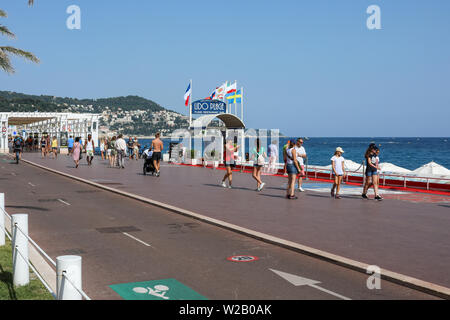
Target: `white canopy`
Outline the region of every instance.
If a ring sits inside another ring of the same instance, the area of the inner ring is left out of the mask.
[[[387,172],[404,174],[408,174],[412,173],[412,171],[402,167],[397,166],[391,163],[380,163],[380,165],[379,165],[382,172]]]
[[[432,162],[428,163],[413,171],[411,172],[418,176],[422,176],[426,177],[431,176],[450,176],[450,170],[432,161]]]

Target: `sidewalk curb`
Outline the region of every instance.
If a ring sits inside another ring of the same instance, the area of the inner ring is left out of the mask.
[[[20,160],[28,164],[53,173],[105,190],[155,206],[222,228],[268,243],[275,245],[319,259],[347,268],[366,274],[369,266],[368,264],[309,247],[290,241],[238,226],[233,224],[209,217],[187,210],[147,198],[106,186],[53,169],[40,165],[28,160]],[[450,300],[450,288],[445,287],[408,276],[387,270],[381,268],[381,278],[388,281],[435,296],[445,299]]]

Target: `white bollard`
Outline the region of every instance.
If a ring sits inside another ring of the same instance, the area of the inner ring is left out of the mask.
[[[6,238],[5,229],[5,224],[6,216],[4,212],[5,208],[4,193],[0,193],[0,246],[4,246],[6,243],[6,241],[5,236]]]
[[[28,236],[28,214],[13,214],[11,217],[12,243],[13,259],[13,284],[16,286],[24,286],[29,284],[29,280],[28,251],[28,240],[26,236]],[[17,252],[18,250],[20,254]]]
[[[82,256],[77,256],[69,255],[67,256],[60,256],[56,258],[56,262],[57,290],[56,294],[57,296],[57,300],[82,300],[82,296],[76,288],[75,290],[74,285],[80,290],[82,290]],[[64,272],[65,276],[62,276]],[[70,282],[66,279],[68,278]]]

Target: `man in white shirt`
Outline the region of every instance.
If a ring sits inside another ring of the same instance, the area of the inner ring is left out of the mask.
[[[303,177],[304,175],[305,177],[305,171],[304,160],[307,157],[305,149],[303,146],[303,139],[299,138],[298,137],[296,144],[296,149],[297,159],[300,167],[302,171],[300,173],[298,179],[298,191],[303,192],[304,192],[304,189],[302,189]]]
[[[119,168],[124,168],[124,161],[125,153],[127,146],[122,134],[121,133],[118,137],[117,141],[116,139],[115,147],[117,151],[119,166]]]

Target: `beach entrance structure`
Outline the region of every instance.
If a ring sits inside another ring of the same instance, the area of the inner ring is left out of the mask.
[[[241,139],[241,148],[239,151],[240,156],[242,160],[245,160],[245,125],[241,119],[235,115],[230,113],[222,113],[218,114],[212,114],[204,115],[198,118],[193,121],[191,129],[194,129],[194,134],[196,134],[196,131],[201,133],[202,137],[203,136],[208,127],[214,119],[218,119],[222,121],[226,128],[216,128],[221,130],[224,140],[221,146],[220,154],[224,155],[223,154],[223,146],[227,137],[227,134],[230,134],[230,130],[235,132],[235,143],[237,143],[237,139]]]
[[[7,113],[0,113],[0,123],[2,130],[0,137],[0,153],[9,153],[8,142],[8,137],[15,135],[21,135],[25,139],[29,136],[41,138],[42,135],[47,134],[51,137],[56,136],[62,151],[63,149],[67,150],[67,136],[79,137],[86,139],[88,134],[91,134],[96,146],[98,146],[98,125],[100,114],[72,113],[18,112],[9,112]]]

